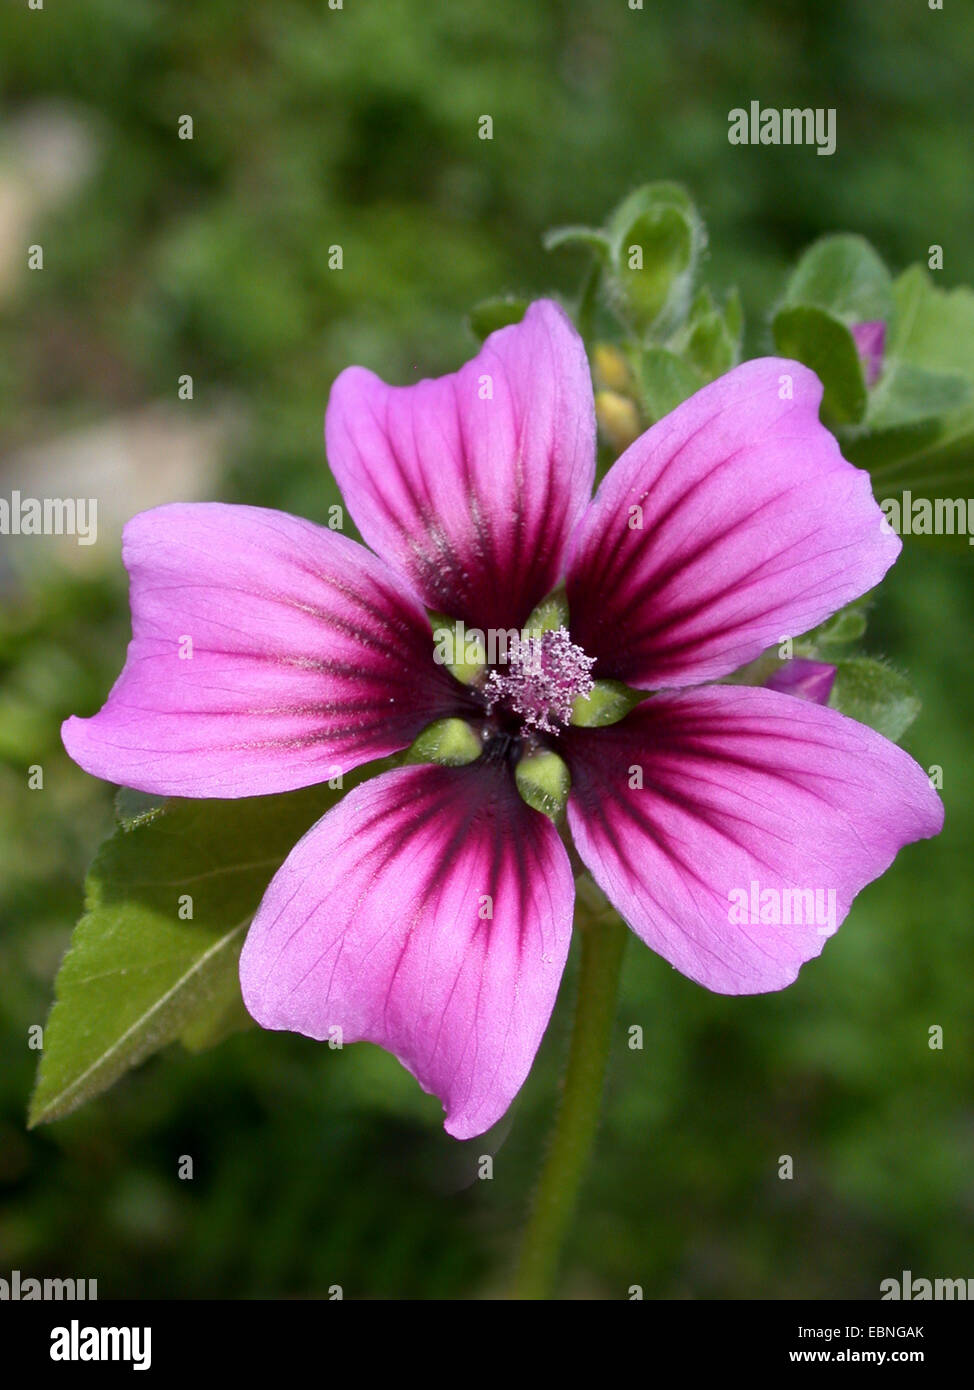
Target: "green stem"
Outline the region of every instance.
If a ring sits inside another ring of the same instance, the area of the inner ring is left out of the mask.
[[[587,923],[581,928],[581,958],[576,1009],[561,1103],[524,1238],[511,1297],[527,1301],[549,1297],[563,1243],[573,1216],[598,1125],[622,957],[628,931],[615,914],[611,912]]]
[[[580,335],[586,343],[594,336],[594,317],[602,271],[602,265],[597,260],[589,270],[583,283],[576,314],[576,325]]]

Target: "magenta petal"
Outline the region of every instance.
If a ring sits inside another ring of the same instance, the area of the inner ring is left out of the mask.
[[[766,688],[823,705],[827,704],[838,669],[833,665],[796,657],[787,661],[764,682]]]
[[[239,964],[244,1000],[253,1017],[265,1028],[292,1030],[323,1041],[340,1033],[343,1042],[370,1040],[391,1052],[445,1106],[447,1131],[461,1140],[482,1133],[500,1118],[520,1088],[531,1066],[555,1000],[569,945],[574,889],[568,856],[552,823],[522,802],[506,769],[476,764],[458,770],[432,765],[402,768],[356,787],[303,838],[272,881],[248,935]]]
[[[902,548],[872,497],[868,475],[847,463],[817,417],[822,388],[817,376],[798,363],[772,358],[749,361],[701,390],[634,442],[610,470],[573,538],[567,569],[572,638],[598,660],[597,676],[616,678],[641,688],[678,687],[716,679],[749,662],[771,644],[806,631],[879,582]]]
[[[885,871],[902,845],[940,832],[944,811],[923,770],[902,749],[836,711],[762,689],[717,686],[649,698],[620,723],[602,730],[572,731],[566,738],[573,783],[567,814],[578,852],[607,896],[646,944],[689,977],[719,993],[753,993],[779,989],[793,981],[802,963],[818,954],[862,888]],[[768,915],[768,920],[751,920],[752,890]],[[745,921],[740,921],[741,894],[748,903]],[[785,890],[810,890],[798,900]]]
[[[408,745],[422,727],[466,699],[460,686],[434,661],[430,624],[419,603],[381,562],[348,538],[286,514],[252,507],[177,503],[137,515],[126,527],[122,552],[130,575],[133,634],[125,666],[102,709],[93,718],[69,718],[61,730],[67,751],[87,772],[115,783],[165,795],[231,797],[277,792],[309,785]]]
[[[490,334],[478,356],[454,375],[393,388],[365,369],[350,367],[334,382],[326,416],[327,457],[352,515],[366,542],[407,577],[429,607],[480,628],[518,626],[560,578],[567,539],[589,500],[594,479],[595,430],[592,386],[583,344],[564,312],[550,300],[531,304],[523,321]]]

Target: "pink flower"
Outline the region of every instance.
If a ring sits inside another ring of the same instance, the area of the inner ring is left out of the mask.
[[[574,894],[570,857],[554,823],[520,799],[513,768],[527,750],[557,751],[572,773],[566,817],[579,857],[636,934],[680,971],[716,992],[779,990],[824,946],[825,933],[813,925],[731,925],[728,894],[751,884],[835,890],[840,922],[860,889],[886,869],[903,844],[938,832],[943,810],[924,773],[903,750],[833,710],[769,690],[715,683],[788,634],[801,634],[879,582],[901,548],[871,497],[868,476],[849,465],[817,418],[822,386],[801,364],[772,358],[748,362],[703,389],[630,445],[591,499],[596,455],[592,387],[582,342],[558,306],[539,301],[455,375],[399,389],[354,366],[335,381],[325,421],[329,461],[369,551],[336,533],[278,512],[217,504],[165,506],[134,518],[124,537],[135,631],[124,670],[100,713],[64,724],[66,749],[89,773],[150,792],[185,797],[240,797],[301,787],[407,746],[432,720],[466,719],[483,751],[465,766],[406,765],[353,788],[298,844],[270,884],[241,953],[245,1004],[263,1027],[383,1045],[445,1104],[447,1130],[460,1139],[482,1133],[502,1115],[526,1077],[553,1006],[569,947]],[[429,608],[479,629],[517,629],[563,579],[571,618],[478,687],[462,684],[434,660]],[[594,678],[657,692],[609,727],[587,728],[564,720]]]

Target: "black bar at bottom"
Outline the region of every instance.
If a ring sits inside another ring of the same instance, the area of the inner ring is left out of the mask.
[[[563,1359],[575,1380],[581,1372],[577,1359],[584,1345],[587,1363],[604,1378],[626,1353],[651,1383],[675,1370],[743,1372],[756,1368],[782,1374],[801,1366],[871,1366],[887,1370],[946,1369],[960,1361],[969,1346],[972,1321],[966,1302],[744,1302],[738,1303],[654,1302],[542,1304],[378,1302],[337,1299],[326,1301],[166,1302],[0,1302],[0,1341],[5,1366],[16,1369],[21,1384],[71,1380],[81,1374],[138,1374],[175,1384],[189,1373],[274,1377],[276,1384],[310,1373],[323,1380],[365,1373],[371,1380],[387,1368],[398,1379],[425,1371],[438,1377],[458,1375],[478,1389],[517,1370],[521,1379],[536,1365],[549,1381]]]

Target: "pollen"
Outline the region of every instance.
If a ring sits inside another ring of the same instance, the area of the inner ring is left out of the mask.
[[[590,673],[596,662],[573,642],[567,629],[562,627],[521,638],[509,647],[506,669],[495,668],[488,674],[483,690],[489,714],[499,706],[520,717],[525,728],[555,734],[570,721],[575,700],[590,694],[595,684]]]

